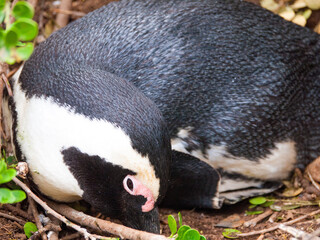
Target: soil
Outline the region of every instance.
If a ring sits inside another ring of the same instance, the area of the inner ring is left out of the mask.
[[[167,223],[167,216],[172,213],[177,219],[177,213],[181,212],[184,224],[188,225],[197,230],[209,240],[224,239],[222,233],[225,229],[214,225],[231,216],[239,219],[233,223],[240,225],[237,229],[244,233],[256,230],[266,229],[276,224],[268,221],[268,217],[254,227],[244,227],[243,223],[258,216],[252,215],[246,216],[246,211],[250,210],[248,199],[237,204],[226,206],[219,210],[196,210],[160,209],[161,227],[161,233],[169,237],[170,233]],[[52,29],[50,22],[54,22],[55,13],[52,8],[55,8],[53,1],[43,1],[37,6],[35,19],[40,22],[40,37],[37,41],[41,42],[41,35],[45,36],[51,33]],[[17,240],[27,239],[24,233],[22,224],[17,222],[0,216],[0,240],[18,239]],[[318,209],[318,206],[307,206],[301,207],[295,209],[280,211],[274,221],[285,222],[310,213]],[[72,11],[86,13],[98,8],[110,2],[110,0],[74,0],[72,4]],[[319,215],[313,217],[309,217],[301,222],[293,225],[294,227],[307,232],[312,232],[320,226],[316,219]],[[276,230],[266,234],[258,239],[290,239],[291,235],[280,230]],[[313,28],[320,20],[320,11],[315,11],[312,15],[307,25],[308,27]],[[319,200],[317,194],[304,191],[298,198],[304,200]],[[60,236],[61,237],[75,233],[64,226]],[[12,215],[7,209],[0,205],[0,214],[4,213]],[[20,207],[27,212],[28,205],[25,201]],[[241,238],[239,239],[257,239],[259,235]],[[283,189],[278,191],[278,195],[274,195],[275,198],[284,199],[278,196],[282,193]],[[258,5],[260,0],[247,0]],[[71,15],[71,21],[79,17]],[[83,239],[85,238],[77,237],[75,239]],[[290,200],[296,198],[285,198]],[[22,217],[17,216],[18,218],[23,219]]]

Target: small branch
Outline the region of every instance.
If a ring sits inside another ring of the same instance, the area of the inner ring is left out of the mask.
[[[49,216],[50,220],[55,226],[60,228],[60,230],[58,229],[56,230],[52,230],[52,231],[48,233],[48,236],[49,240],[58,240],[59,238],[59,233],[61,230],[60,224],[61,222],[56,218],[50,215]]]
[[[263,220],[265,218],[271,215],[274,212],[270,209],[267,209],[265,212],[257,216],[257,217],[250,220],[244,223],[245,228],[246,227],[251,227],[249,226],[253,227],[257,225],[256,224]]]
[[[58,13],[56,19],[56,25],[57,25],[55,30],[57,30],[67,25],[69,21],[69,15],[62,13]],[[72,4],[72,0],[61,0],[60,6],[60,10],[69,11],[71,8]]]
[[[274,223],[278,215],[278,212],[274,212],[270,217],[268,220],[269,222]]]
[[[6,218],[17,222],[23,225],[27,222],[14,216],[12,216],[2,212],[0,212],[0,216]]]
[[[308,170],[306,170],[306,172],[311,182],[316,189],[320,192],[320,187],[318,183],[317,184]]]
[[[293,227],[282,224],[279,224],[278,228],[283,231],[284,231],[292,235],[296,238],[302,239],[305,240],[320,240],[320,238],[312,235],[301,230],[297,229]]]
[[[30,206],[32,210],[33,215],[35,219],[36,225],[39,230],[44,228],[43,227],[42,224],[39,218],[39,214],[36,208],[36,206],[34,201],[29,195],[28,197],[28,201]],[[48,240],[45,232],[42,232],[41,234],[41,238],[44,240]]]
[[[165,236],[159,235],[154,234],[137,230],[104,220],[100,219],[87,215],[72,208],[64,204],[59,204],[49,201],[48,200],[48,204],[55,210],[60,213],[64,215],[68,218],[80,224],[97,230],[101,230],[122,237],[120,238],[135,240],[169,240]]]
[[[251,236],[255,235],[262,234],[273,231],[277,229],[278,229],[280,224],[278,224],[274,226],[269,228],[257,231],[254,231],[246,233],[237,234],[238,237],[244,237]],[[314,211],[306,215],[304,215],[302,216],[287,222],[281,224],[286,225],[291,225],[304,219],[310,216],[312,216],[320,213],[320,209],[315,211]]]
[[[82,12],[76,11],[67,10],[61,9],[55,9],[57,8],[51,10],[54,12],[68,15],[72,15],[78,17],[82,17],[86,15],[87,14]]]
[[[264,238],[264,234],[262,234],[256,239],[259,240],[263,240]]]
[[[20,216],[30,221],[34,221],[34,218],[29,215],[28,214],[28,213],[10,204],[6,204],[2,205],[3,208],[8,210],[14,213],[15,214]]]
[[[4,81],[6,88],[8,92],[8,95],[11,96],[13,95],[11,87],[8,79],[6,75],[7,74],[2,73],[2,80]]]
[[[81,235],[77,232],[78,233],[71,234],[60,239],[63,240],[70,240],[81,237]]]

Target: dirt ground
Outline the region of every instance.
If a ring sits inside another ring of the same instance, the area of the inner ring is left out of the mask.
[[[167,217],[170,213],[177,217],[177,213],[180,211],[183,219],[183,223],[196,229],[209,240],[224,239],[222,233],[224,228],[215,226],[228,217],[232,216],[233,221],[229,220],[228,222],[233,224],[232,228],[236,228],[244,233],[259,230],[266,229],[275,225],[276,223],[270,222],[270,216],[268,216],[254,227],[244,227],[243,223],[258,216],[259,215],[252,215],[246,216],[246,211],[250,210],[248,199],[237,204],[226,206],[219,210],[190,210],[168,209],[160,209],[162,234],[168,236],[170,235],[167,223]],[[272,195],[280,201],[276,204],[283,205],[286,200],[291,201],[300,200],[308,206],[304,206],[300,203],[291,208],[283,210],[272,215],[275,222],[286,222],[304,215],[307,215],[314,211],[319,209],[318,205],[314,206],[310,206],[319,202],[319,195],[311,191],[306,191],[305,186],[303,192],[296,197],[291,196],[290,198],[283,198],[282,195],[284,188]],[[3,206],[0,206],[0,240],[4,240],[15,239],[19,240],[26,239],[23,229],[23,223],[27,221],[13,213]],[[39,0],[36,10],[36,14],[35,19],[39,22],[40,30],[40,41],[52,32],[56,12],[53,10],[57,7],[54,1],[49,1]],[[71,21],[79,17],[76,13],[87,13],[108,3],[111,0],[74,0],[72,4],[72,10],[75,14],[70,15]],[[320,217],[320,213],[314,216],[310,216],[303,220],[293,225],[296,228],[311,233],[320,227],[320,221],[316,220]],[[277,230],[264,234],[263,236],[257,235],[240,238],[249,240],[254,239],[290,239],[291,235],[281,230]],[[314,11],[310,19],[308,20],[307,27],[314,28],[320,21],[320,11]],[[75,239],[85,239],[74,235],[73,231],[63,226],[63,230],[60,237],[63,239]],[[10,220],[6,217],[1,217],[2,213],[18,217],[20,221]],[[19,207],[27,212],[28,210],[28,204],[25,200]],[[248,0],[257,4],[260,0]],[[263,211],[268,211],[269,208],[264,208]]]

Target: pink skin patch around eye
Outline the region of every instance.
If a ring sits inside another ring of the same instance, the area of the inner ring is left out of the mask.
[[[128,175],[124,178],[123,183],[123,185],[125,189],[129,194],[134,195],[141,195],[147,199],[146,203],[142,206],[142,212],[147,212],[151,211],[154,207],[155,201],[152,193],[150,189],[145,186],[138,180],[133,176],[132,175]],[[127,182],[129,180],[133,181],[132,182],[132,190],[129,188]]]

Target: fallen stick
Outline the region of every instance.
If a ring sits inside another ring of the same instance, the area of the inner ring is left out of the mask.
[[[252,227],[256,226],[256,224],[263,220],[265,218],[273,214],[273,211],[271,209],[267,209],[265,212],[257,216],[257,217],[245,222],[244,225],[244,227]]]
[[[17,222],[22,224],[23,225],[27,222],[14,216],[12,216],[2,212],[0,212],[0,217],[3,217]]]
[[[280,224],[278,224],[274,226],[269,228],[257,231],[254,231],[246,233],[237,234],[237,237],[244,237],[251,236],[255,235],[262,234],[273,231],[280,228],[279,227]],[[304,219],[310,216],[312,216],[320,213],[320,209],[315,211],[314,211],[309,214],[305,215],[302,216],[287,222],[281,224],[286,225],[291,225]]]
[[[69,15],[72,15],[78,17],[82,17],[86,15],[87,14],[82,12],[76,11],[67,10],[61,9],[54,9],[51,11],[58,13]]]
[[[43,228],[42,224],[40,220],[38,211],[35,203],[31,196],[28,196],[28,201],[32,211],[32,213],[34,217],[36,225],[39,230]],[[45,232],[41,232],[43,233],[40,233],[41,237],[42,240],[48,240],[47,236]]]
[[[139,240],[167,240],[169,239],[163,236],[150,233],[137,230],[118,224],[110,222],[111,221],[104,220],[87,215],[72,208],[64,204],[59,204],[49,201],[48,200],[48,204],[56,211],[64,215],[68,218],[80,224],[81,225],[86,226],[92,228],[96,230],[100,230],[106,232],[108,232],[126,239]]]
[[[297,229],[293,227],[282,224],[279,224],[279,229],[288,233],[292,235],[296,238],[304,240],[320,240],[320,238],[312,235],[301,230]]]
[[[69,15],[62,13],[58,13],[56,19],[56,28],[55,30],[59,29],[67,25],[69,21]],[[60,5],[60,10],[62,10],[67,11],[71,9],[72,4],[72,0],[61,0]]]
[[[10,204],[3,204],[0,208],[3,208],[10,211],[15,214],[20,216],[30,221],[34,221],[34,218],[31,216],[26,212],[21,209],[18,208]]]
[[[68,226],[73,228],[79,232],[87,239],[95,239],[99,238],[106,239],[115,239],[113,238],[109,238],[88,233],[87,230],[71,222],[64,216],[58,213],[59,212],[66,213],[68,218],[72,220],[79,220],[78,223],[82,225],[89,226],[95,229],[100,228],[98,229],[103,230],[126,239],[135,240],[170,240],[164,236],[141,231],[137,230],[107,221],[100,219],[98,219],[77,211],[71,208],[66,205],[62,205],[54,203],[50,203],[51,206],[57,210],[55,211],[51,208],[43,201],[30,190],[25,184],[15,177],[13,181],[18,185],[31,197],[40,205],[50,214],[66,224]]]

